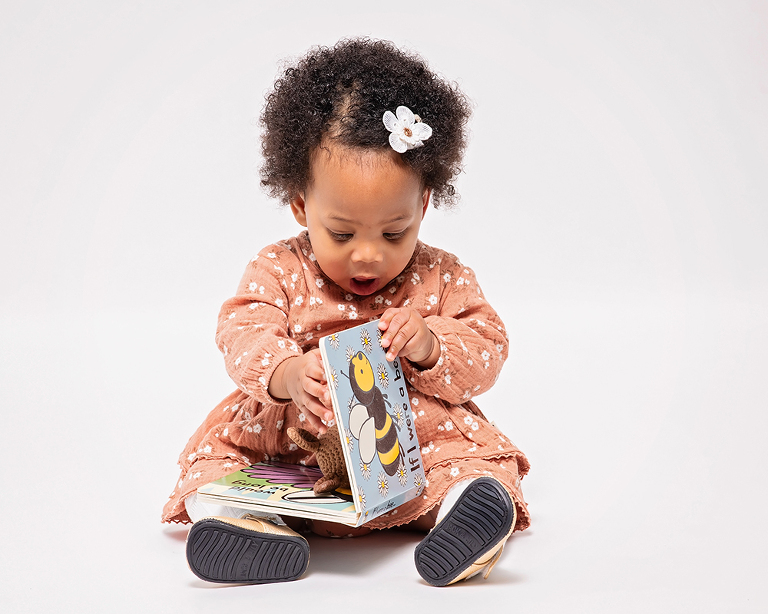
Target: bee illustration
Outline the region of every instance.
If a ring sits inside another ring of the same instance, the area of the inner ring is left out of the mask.
[[[349,426],[352,433],[359,441],[358,447],[361,460],[368,465],[377,453],[384,470],[390,477],[396,474],[399,465],[403,463],[404,455],[397,436],[398,427],[386,409],[386,405],[391,405],[376,385],[375,372],[368,359],[362,351],[358,351],[349,360],[349,380],[355,397],[359,403],[353,406],[350,411]]]

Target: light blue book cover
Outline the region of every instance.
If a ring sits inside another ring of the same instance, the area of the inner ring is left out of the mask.
[[[386,360],[385,351],[380,345],[381,333],[376,320],[356,327],[321,338],[320,347],[339,431],[341,435],[356,511],[360,515],[358,524],[362,524],[420,495],[424,485],[424,469],[406,385],[399,358],[391,362]]]

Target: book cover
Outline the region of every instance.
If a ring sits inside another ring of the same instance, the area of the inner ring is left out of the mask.
[[[198,495],[201,501],[250,509],[337,522],[357,526],[359,516],[351,497],[329,493],[315,496],[312,485],[323,475],[318,468],[272,461],[268,463],[256,463],[208,484],[198,488]]]
[[[405,381],[398,357],[390,363],[385,358],[386,351],[380,346],[381,334],[377,320],[321,338],[320,347],[339,431],[342,436],[344,452],[356,507],[361,517],[361,524],[389,511],[420,494],[424,485],[424,470]]]

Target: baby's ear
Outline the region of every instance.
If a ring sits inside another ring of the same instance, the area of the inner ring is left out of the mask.
[[[426,188],[423,193],[422,200],[422,220],[425,215],[429,205],[431,194],[431,188]]]
[[[307,227],[307,222],[305,206],[304,193],[297,193],[290,201],[290,208],[297,222],[302,226]]]

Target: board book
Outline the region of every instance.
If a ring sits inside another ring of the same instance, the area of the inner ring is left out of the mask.
[[[420,495],[425,483],[423,464],[414,424],[414,418],[399,358],[389,363],[380,344],[381,334],[377,320],[321,338],[319,345],[350,481],[350,489],[315,496],[311,487],[322,474],[318,468],[282,463],[257,463],[199,488],[198,495],[201,501],[233,506],[247,509],[337,522],[351,526],[359,526]]]

